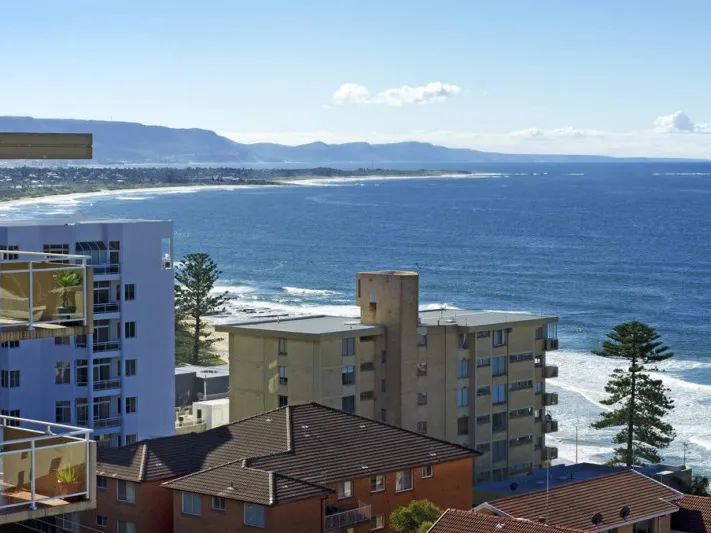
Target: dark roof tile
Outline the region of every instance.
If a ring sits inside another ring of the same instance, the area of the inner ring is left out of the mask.
[[[504,518],[496,516],[486,515],[470,511],[447,509],[443,514],[428,531],[428,533],[588,533],[583,530],[548,525],[526,520]]]

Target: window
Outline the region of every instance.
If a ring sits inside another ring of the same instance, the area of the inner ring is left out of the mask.
[[[457,434],[460,436],[469,434],[469,416],[462,416],[457,419]]]
[[[477,338],[488,338],[490,335],[490,331],[479,331],[481,332],[477,332]]]
[[[511,418],[515,418],[531,416],[533,415],[533,410],[532,406],[527,408],[523,408],[510,411],[510,416]]]
[[[8,341],[0,344],[0,347],[4,348],[15,349],[19,348],[21,342],[17,341]]]
[[[137,397],[128,397],[124,400],[126,400],[126,407],[125,411],[127,414],[130,413],[135,413],[137,410]]]
[[[492,416],[492,432],[497,432],[506,431],[507,427],[507,423],[506,412],[502,413],[494,413]]]
[[[371,530],[376,530],[383,529],[385,526],[385,517],[382,513],[371,518]]]
[[[380,414],[380,421],[385,423],[387,418],[386,409],[381,409]]]
[[[526,353],[512,354],[509,358],[511,363],[518,362],[532,360],[533,360],[533,352],[530,352]]]
[[[76,413],[76,423],[81,426],[86,426],[88,423],[88,398],[77,398],[75,403]]]
[[[492,376],[499,376],[506,375],[506,356],[494,357],[493,361],[492,372]]]
[[[360,401],[366,401],[374,399],[374,391],[365,391],[360,393]]]
[[[136,336],[136,322],[134,321],[128,321],[130,322],[125,322],[125,337],[128,338],[135,338]]]
[[[477,359],[477,367],[483,367],[490,366],[490,360],[487,356],[486,358],[481,358]]]
[[[418,335],[418,346],[426,346],[427,344],[427,334],[422,334]]]
[[[0,411],[0,414],[4,416],[15,417],[20,418],[20,409],[6,410],[4,409]],[[6,420],[6,425],[11,426],[19,426],[21,422],[14,420]]]
[[[512,447],[530,444],[533,442],[533,436],[531,435],[526,435],[528,436],[523,436],[514,438],[509,440],[509,445]]]
[[[467,387],[464,387],[457,389],[457,403],[458,407],[465,407],[469,405],[469,396]]]
[[[126,284],[124,288],[124,297],[125,301],[128,301],[135,300],[135,296],[136,292],[135,284]]]
[[[425,421],[421,421],[417,422],[417,431],[418,433],[426,435],[427,433],[427,422]]]
[[[133,522],[121,521],[120,519],[117,523],[117,533],[135,533],[136,531],[135,525]]]
[[[402,492],[410,490],[413,488],[412,479],[412,470],[402,470],[397,472],[396,473],[396,492]]]
[[[534,385],[534,393],[536,394],[540,394],[542,391],[542,383],[540,382],[535,382]]]
[[[342,368],[342,385],[345,386],[355,385],[356,380],[355,373],[355,366],[346,366]]]
[[[0,254],[0,259],[10,261],[15,261],[19,259],[19,254],[9,253]],[[19,251],[19,245],[0,245],[0,250],[11,251]]]
[[[200,516],[201,514],[201,495],[193,493],[187,492],[182,492],[182,512],[189,515]]]
[[[43,253],[50,254],[58,254],[69,255],[69,244],[43,244]],[[66,264],[68,263],[68,260],[59,258],[47,258],[48,262]]]
[[[468,341],[467,334],[464,332],[460,332],[459,335],[459,345],[460,349],[468,349]]]
[[[362,336],[359,338],[359,342],[372,342],[374,339],[374,337],[372,336]]]
[[[385,364],[386,362],[387,357],[386,350],[381,350],[381,364]]]
[[[125,437],[125,446],[128,446],[136,443],[137,441],[137,435],[135,434],[127,434]]]
[[[427,465],[423,467],[422,468],[421,478],[429,478],[433,477],[433,469],[432,465]]]
[[[521,381],[511,382],[509,386],[510,390],[512,391],[528,389],[533,387],[533,381],[531,380],[524,380],[526,381]]]
[[[124,502],[135,503],[135,483],[123,480],[117,480],[117,499]]]
[[[172,267],[172,239],[169,237],[162,237],[161,240],[161,265],[162,269],[166,270],[170,270]]]
[[[57,522],[59,523],[57,525],[62,531],[79,532],[80,521],[78,513],[70,513],[66,514],[59,515]]]
[[[125,376],[131,376],[136,375],[136,371],[137,361],[136,359],[129,359],[125,360]]]
[[[492,449],[492,461],[494,462],[505,461],[507,457],[508,445],[508,441],[504,440],[493,442]]]
[[[648,520],[643,522],[639,522],[633,525],[633,533],[652,533],[654,529],[653,528],[653,520]]]
[[[226,506],[225,498],[221,497],[213,496],[212,499],[212,508],[213,510],[224,511]]]
[[[350,357],[355,355],[355,338],[343,338],[342,341],[342,357]]]
[[[376,475],[371,475],[371,492],[373,493],[377,492],[381,492],[385,490],[385,475],[380,474]]]
[[[476,392],[478,397],[479,396],[483,396],[490,395],[491,393],[491,387],[489,386],[481,386],[483,387],[478,387]]]
[[[465,359],[460,359],[458,363],[458,375],[457,377],[461,379],[470,377],[469,376],[469,360]]]
[[[427,393],[425,393],[419,392],[417,396],[417,405],[427,405]]]
[[[88,359],[77,359],[75,362],[76,386],[87,386],[88,382]]]
[[[55,419],[57,423],[71,423],[71,401],[55,401]]]
[[[381,378],[381,392],[384,393],[386,392],[386,380],[385,378]]]
[[[495,330],[493,338],[493,345],[494,347],[506,345],[507,343],[507,330],[500,329],[502,330]]]
[[[280,408],[288,405],[288,398],[287,396],[279,395],[278,398],[278,405]]]
[[[263,506],[259,505],[244,503],[244,524],[251,526],[265,528],[265,510]]]
[[[4,388],[14,388],[20,386],[20,370],[14,370],[10,371],[2,370],[0,373],[0,386]]]
[[[108,481],[106,477],[104,476],[98,476],[97,474],[96,479],[96,487],[99,489],[107,489],[108,485]]]
[[[530,472],[533,468],[533,463],[528,462],[526,463],[522,463],[510,466],[508,470],[509,470],[509,475],[513,475],[524,472]],[[649,532],[651,533],[651,528]]]
[[[427,376],[427,362],[421,362],[417,364],[416,371],[417,376]]]
[[[347,396],[342,397],[342,409],[344,412],[355,413],[355,395]]]
[[[278,341],[278,355],[285,356],[287,355],[287,339],[283,338],[279,338]]]
[[[287,367],[283,366],[279,366],[278,368],[279,382],[280,385],[287,385],[288,383]]]
[[[537,327],[535,330],[535,339],[543,339],[544,337],[544,328],[542,327]]]
[[[69,345],[70,343],[70,337],[68,336],[63,336],[61,337],[55,337],[55,345]]]
[[[353,481],[346,481],[338,484],[338,499],[344,499],[349,498],[353,496]]]
[[[476,450],[481,453],[484,454],[489,452],[490,450],[490,445],[489,443],[485,443],[483,444],[477,445]]]
[[[96,525],[100,527],[107,527],[108,523],[108,520],[106,516],[98,515],[96,517]]]
[[[543,365],[543,360],[542,356],[536,354],[534,362],[535,367],[542,367]]]
[[[374,364],[371,360],[371,362],[367,362],[361,363],[360,367],[360,371],[362,372],[367,371],[373,371],[374,369]]]
[[[507,399],[506,392],[506,384],[496,384],[498,385],[493,385],[492,390],[492,404],[499,404],[506,403]]]
[[[70,362],[60,361],[55,363],[55,384],[70,384],[70,377],[71,371]],[[81,360],[77,360],[78,365]],[[79,385],[79,382],[76,383]]]
[[[491,416],[487,414],[488,415],[482,415],[477,417],[476,421],[477,425],[482,425],[489,424],[491,421]]]

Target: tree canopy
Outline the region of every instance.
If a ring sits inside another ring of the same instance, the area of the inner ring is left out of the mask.
[[[391,513],[390,518],[390,527],[397,533],[421,533],[426,532],[442,513],[442,510],[427,500],[413,500],[406,506],[400,507]]]

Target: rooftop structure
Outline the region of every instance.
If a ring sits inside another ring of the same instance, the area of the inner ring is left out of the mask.
[[[92,134],[75,134],[63,133],[59,134],[45,133],[20,133],[16,132],[8,133],[0,132],[0,159],[51,159],[55,160],[64,159],[72,160],[87,159],[93,159],[93,138]]]

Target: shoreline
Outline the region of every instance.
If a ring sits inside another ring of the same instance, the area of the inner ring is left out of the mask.
[[[97,191],[60,194],[49,194],[41,196],[29,196],[4,200],[0,199],[0,211],[26,205],[47,204],[97,197],[137,194],[142,192],[151,194],[162,193],[189,193],[198,192],[209,189],[224,190],[232,190],[287,186],[305,186],[324,185],[353,182],[368,180],[374,181],[391,180],[425,179],[448,178],[452,179],[491,178],[502,176],[500,173],[472,173],[464,174],[443,173],[439,174],[415,174],[411,176],[392,175],[370,175],[364,176],[285,179],[276,179],[267,184],[206,184],[192,184],[158,187],[145,187],[102,189]]]

